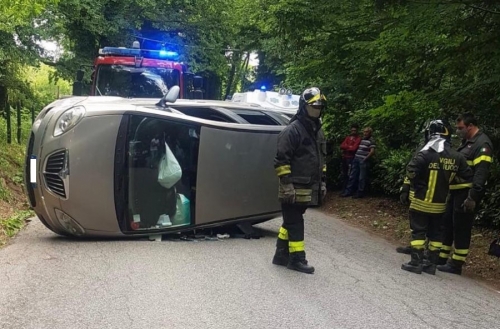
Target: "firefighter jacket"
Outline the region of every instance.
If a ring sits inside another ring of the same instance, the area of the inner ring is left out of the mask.
[[[490,166],[492,162],[492,156],[493,152],[492,143],[488,136],[481,131],[478,131],[474,137],[469,140],[464,140],[461,145],[457,149],[457,151],[464,155],[467,161],[467,163],[473,170],[474,174],[472,179],[465,181],[458,179],[453,181],[450,187],[451,191],[459,189],[470,188],[469,195],[477,204],[484,194],[485,187],[489,172]]]
[[[458,152],[452,149],[450,145],[442,140],[441,149],[438,150],[424,147],[410,162],[407,167],[407,176],[410,181],[410,185],[414,192],[413,196],[410,200],[410,209],[421,213],[440,214],[444,213],[446,208],[446,203],[450,184],[455,177],[465,180],[470,180],[473,175],[472,169],[467,165],[465,157]]]
[[[323,131],[319,120],[311,120],[304,112],[299,112],[279,134],[277,152],[274,162],[274,166],[277,174],[283,182],[290,182],[294,185],[296,196],[296,203],[301,205],[312,206],[316,206],[321,204],[321,183],[325,181],[326,167],[325,161],[326,151],[326,144]]]

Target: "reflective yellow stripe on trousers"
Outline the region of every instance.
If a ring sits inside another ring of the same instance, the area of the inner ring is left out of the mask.
[[[280,227],[278,238],[284,240],[288,240],[288,233],[287,229],[283,228],[285,227]]]
[[[429,241],[429,250],[432,251],[437,251],[441,249],[442,245],[442,243],[440,242],[433,241]]]
[[[453,256],[452,254],[452,259],[460,261],[465,261],[467,256],[468,256],[469,250],[470,249],[455,249],[454,252]]]
[[[411,242],[411,246],[416,249],[424,249],[425,245],[425,240],[414,240],[412,241]]]
[[[289,252],[291,253],[296,252],[300,252],[305,250],[305,246],[304,241],[289,241]]]

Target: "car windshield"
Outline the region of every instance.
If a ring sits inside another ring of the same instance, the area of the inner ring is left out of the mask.
[[[98,69],[95,95],[100,96],[117,96],[131,98],[162,98],[170,88],[175,85],[179,85],[179,72],[173,69],[146,67],[137,68],[133,66],[121,65],[100,65]]]

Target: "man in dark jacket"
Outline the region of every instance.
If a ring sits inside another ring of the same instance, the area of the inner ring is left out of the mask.
[[[341,167],[342,171],[342,193],[344,192],[348,182],[351,166],[357,150],[361,142],[361,138],[358,133],[359,126],[356,123],[351,126],[351,131],[349,135],[345,138],[340,147],[342,151]]]
[[[311,206],[319,206],[326,194],[326,186],[325,181],[326,167],[325,163],[326,147],[324,136],[321,126],[320,117],[326,107],[326,98],[317,87],[305,89],[300,98],[298,112],[291,120],[288,126],[279,134],[277,152],[274,162],[274,166],[279,178],[279,193],[278,197],[282,205],[283,223],[279,231],[273,264],[286,266],[291,269],[306,273],[314,273],[314,267],[310,266],[306,260],[304,240],[304,220],[303,216],[307,208]]]
[[[493,151],[492,143],[488,136],[478,128],[477,119],[469,112],[458,117],[456,121],[457,135],[462,138],[462,142],[457,150],[466,157],[467,163],[471,166],[474,173],[472,180],[466,182],[455,180],[450,187],[450,198],[448,199],[447,210],[444,224],[445,230],[442,250],[440,254],[438,270],[449,273],[461,275],[462,271],[462,267],[468,255],[471,239],[471,232],[475,215],[476,207],[484,196],[487,179],[492,161]],[[448,260],[452,249],[454,243],[454,252]]]

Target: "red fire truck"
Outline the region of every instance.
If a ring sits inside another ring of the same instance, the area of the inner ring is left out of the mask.
[[[179,98],[197,99],[204,98],[201,89],[203,82],[203,78],[188,71],[187,65],[178,61],[179,55],[175,52],[163,49],[159,50],[140,49],[139,41],[134,41],[132,48],[118,47],[105,47],[99,50],[99,54],[94,62],[89,96],[117,96],[129,98],[161,98],[172,86],[176,85],[180,87],[180,93]],[[77,73],[76,80],[73,86],[73,95],[78,96],[83,95],[83,83],[84,71],[80,69]]]

